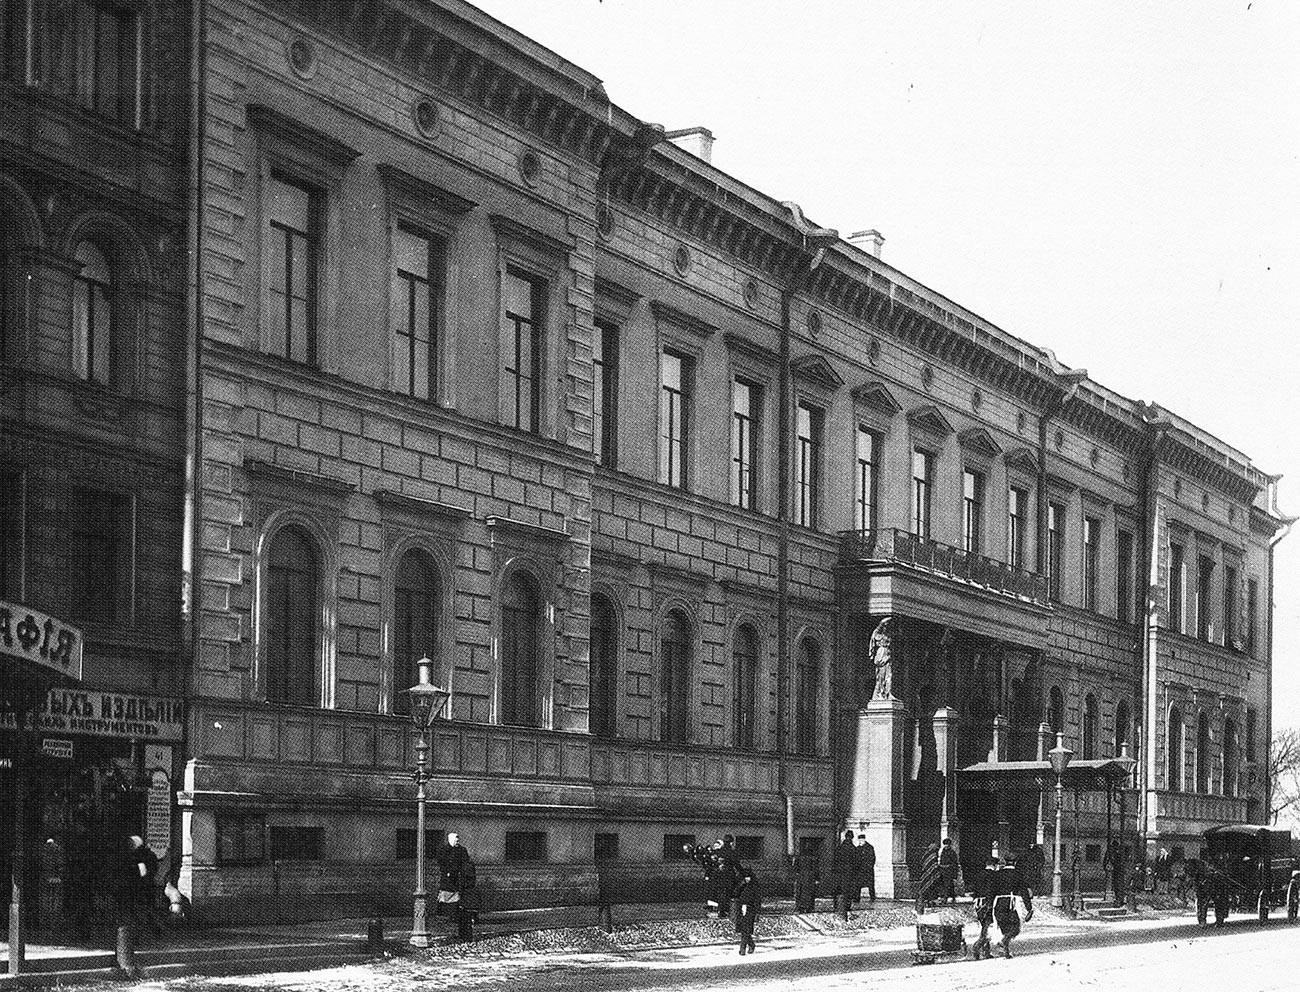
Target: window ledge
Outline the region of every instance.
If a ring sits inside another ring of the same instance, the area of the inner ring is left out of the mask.
[[[537,539],[557,542],[568,542],[572,537],[565,531],[516,520],[506,517],[493,515],[485,518],[485,522],[490,531],[499,531],[503,533],[512,533]]]

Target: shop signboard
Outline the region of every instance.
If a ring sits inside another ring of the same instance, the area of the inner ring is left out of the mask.
[[[102,690],[52,688],[42,702],[35,716],[35,729],[39,732],[60,734],[84,734],[93,736],[161,742],[180,742],[183,736],[184,704],[179,698]],[[0,728],[8,729],[15,726],[13,714],[0,712]]]
[[[43,755],[62,759],[73,759],[73,741],[69,739],[53,738],[43,738],[41,745],[41,751]]]
[[[78,681],[82,679],[83,636],[80,630],[50,616],[20,604],[0,600],[0,654],[43,670],[56,672],[65,677]]]
[[[150,783],[147,793],[145,822],[146,844],[155,855],[161,858],[166,855],[171,845],[171,800],[172,796],[169,776],[161,770],[154,770],[150,776]]]

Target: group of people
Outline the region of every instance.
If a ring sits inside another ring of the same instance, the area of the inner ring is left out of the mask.
[[[762,894],[755,872],[742,864],[736,851],[733,835],[728,834],[709,845],[684,844],[683,851],[701,867],[704,881],[706,918],[731,918],[738,934],[740,955],[755,951],[754,930],[761,908]]]
[[[865,834],[855,834],[852,829],[846,829],[832,854],[830,870],[831,878],[832,909],[840,914],[841,918],[847,920],[850,909],[860,902],[863,888],[867,890],[870,905],[876,901],[875,880],[875,868],[876,856],[874,846],[867,841]]]

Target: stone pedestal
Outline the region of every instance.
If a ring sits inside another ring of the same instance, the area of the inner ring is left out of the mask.
[[[907,861],[907,820],[903,813],[903,786],[910,759],[908,733],[909,715],[902,702],[895,699],[873,699],[858,714],[858,734],[848,819],[864,835],[876,850],[876,891],[880,898],[909,898],[913,893]]]

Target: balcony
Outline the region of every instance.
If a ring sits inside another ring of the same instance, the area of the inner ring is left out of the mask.
[[[1043,605],[1049,602],[1046,577],[987,557],[957,548],[895,528],[885,528],[869,531],[845,531],[840,534],[840,558],[842,563],[877,561],[903,565],[1004,595]]]

